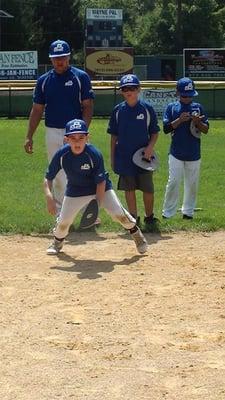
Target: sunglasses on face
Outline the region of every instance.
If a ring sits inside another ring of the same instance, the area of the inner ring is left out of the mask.
[[[187,99],[188,98],[192,98],[193,96],[180,95],[180,97]]]
[[[129,86],[121,88],[122,92],[135,91],[139,88],[136,86]]]

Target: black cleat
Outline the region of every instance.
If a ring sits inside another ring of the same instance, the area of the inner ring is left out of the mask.
[[[190,215],[183,214],[183,219],[192,220],[193,218],[193,216],[188,216]]]

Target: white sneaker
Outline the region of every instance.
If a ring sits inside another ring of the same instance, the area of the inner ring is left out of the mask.
[[[46,252],[49,255],[54,255],[58,254],[61,250],[63,246],[63,241],[60,241],[56,239],[54,239],[54,241],[48,248]]]
[[[139,228],[137,228],[139,229],[135,232],[131,234],[132,237],[136,245],[136,247],[139,253],[142,254],[146,252],[147,252],[148,246],[147,242],[144,236]]]

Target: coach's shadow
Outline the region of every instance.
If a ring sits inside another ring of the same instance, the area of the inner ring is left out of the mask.
[[[58,259],[68,262],[75,262],[75,264],[67,267],[61,266],[50,267],[50,269],[60,270],[66,272],[76,272],[79,279],[95,279],[102,278],[102,273],[111,273],[114,269],[115,265],[130,265],[137,262],[141,258],[146,256],[142,255],[136,255],[130,258],[126,258],[120,261],[102,260],[95,260],[91,259],[81,260],[76,260],[72,257],[62,252],[57,255]]]

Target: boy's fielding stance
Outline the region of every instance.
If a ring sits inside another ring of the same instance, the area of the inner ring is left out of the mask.
[[[112,188],[112,185],[107,173],[104,168],[104,163],[102,155],[99,150],[92,145],[88,143],[88,128],[83,120],[75,119],[68,122],[66,126],[65,137],[66,145],[56,152],[48,168],[44,182],[44,189],[46,197],[48,212],[54,216],[56,213],[56,203],[52,194],[52,182],[59,170],[63,169],[67,177],[67,185],[61,211],[54,232],[54,241],[47,250],[47,254],[57,254],[62,249],[64,238],[68,235],[69,228],[78,212],[82,209],[89,203],[91,199],[96,198],[100,206],[106,210],[114,220],[118,221],[123,227],[129,231],[136,245],[138,252],[142,254],[147,251],[147,242],[139,228],[136,225],[136,220],[122,206],[116,194]]]

